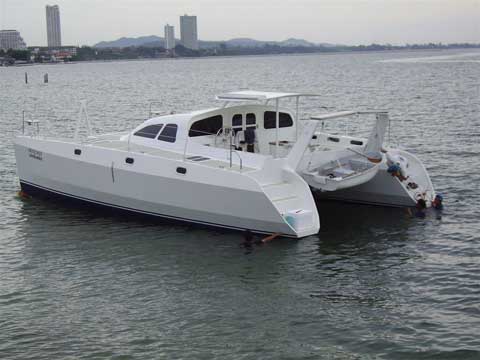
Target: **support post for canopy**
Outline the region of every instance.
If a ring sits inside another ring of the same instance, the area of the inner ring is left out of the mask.
[[[232,139],[233,141],[232,136],[233,130],[232,128],[232,133],[230,133],[229,138],[229,163],[231,169],[232,167],[232,153],[233,151],[232,146],[233,144]]]
[[[299,115],[299,96],[297,96],[296,99],[296,131],[295,135],[296,135],[295,139],[297,142],[298,136],[298,131]]]
[[[275,157],[276,159],[278,155],[279,137],[279,99],[277,98],[275,99],[276,115],[276,123],[275,144],[276,142],[275,149]]]
[[[186,159],[187,149],[189,137],[187,132],[187,135],[185,141],[184,149],[183,154],[183,160],[185,163]]]

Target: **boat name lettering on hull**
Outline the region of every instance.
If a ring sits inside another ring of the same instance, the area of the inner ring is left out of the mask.
[[[43,153],[40,151],[29,148],[28,151],[30,159],[31,158],[33,158],[39,160],[43,160]]]

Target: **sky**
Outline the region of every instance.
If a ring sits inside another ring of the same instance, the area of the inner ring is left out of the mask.
[[[175,26],[175,35],[179,38],[179,16],[186,13],[197,16],[199,40],[225,40],[241,37],[278,41],[290,38],[301,38],[312,42],[354,45],[376,43],[388,43],[396,45],[433,42],[438,43],[469,42],[480,43],[480,0],[54,0],[50,2],[43,0],[0,0],[0,28],[19,30],[28,46],[46,46],[46,26],[45,5],[59,4],[60,8],[62,32],[62,44],[67,45],[92,45],[103,40],[114,40],[121,37],[135,37],[147,35],[163,36],[163,27],[167,22]]]

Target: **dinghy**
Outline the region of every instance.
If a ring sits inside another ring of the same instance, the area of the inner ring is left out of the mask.
[[[344,150],[334,152],[333,156],[335,159],[329,161],[312,170],[308,169],[303,172],[305,179],[310,186],[323,191],[335,191],[360,185],[369,181],[376,175],[380,167],[381,159],[379,161],[370,159],[362,154],[353,153],[352,155],[346,154]]]

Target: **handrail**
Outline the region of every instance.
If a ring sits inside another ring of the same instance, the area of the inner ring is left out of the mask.
[[[86,143],[90,143],[92,144],[103,141],[114,141],[119,140],[120,136],[130,135],[130,132],[117,132],[115,133],[109,133],[105,134],[95,135],[88,137],[85,141]]]
[[[152,116],[155,112],[155,110],[152,111],[152,105],[157,104],[163,104],[163,103],[159,101],[155,101],[153,102],[149,102],[149,113],[148,117],[149,119],[153,117]]]
[[[240,165],[240,170],[242,170],[243,166],[243,161],[239,153],[235,150],[231,150],[230,155],[230,168],[232,168],[232,155],[233,153],[237,155],[239,159]]]
[[[26,119],[26,110],[22,110],[22,135],[25,135],[25,123],[26,123],[30,126],[36,125],[36,134],[33,135],[39,136],[40,134],[40,120],[31,119],[31,120]],[[32,136],[31,134],[30,132],[30,136]]]
[[[232,135],[232,132],[233,128],[229,126],[224,126],[220,128],[219,128],[216,134],[215,133],[214,143],[214,147],[217,147],[217,138],[219,137],[220,133],[223,133],[224,136],[230,136],[231,139]],[[209,133],[205,132],[203,132],[207,134]],[[227,131],[228,129],[228,133]],[[231,141],[230,142],[231,144]]]
[[[239,157],[240,163],[240,170],[242,170],[243,164],[241,156],[235,151],[237,150],[233,150],[234,145],[232,142],[233,139],[234,141],[234,136],[236,135],[233,130],[233,128],[230,128],[229,138],[230,140],[229,147],[230,155],[229,159],[230,163],[230,168],[232,168],[232,154],[235,153]]]
[[[214,142],[214,147],[218,146],[217,145],[217,138],[222,130],[223,133],[224,129],[222,126],[221,128],[219,128],[215,135]]]

